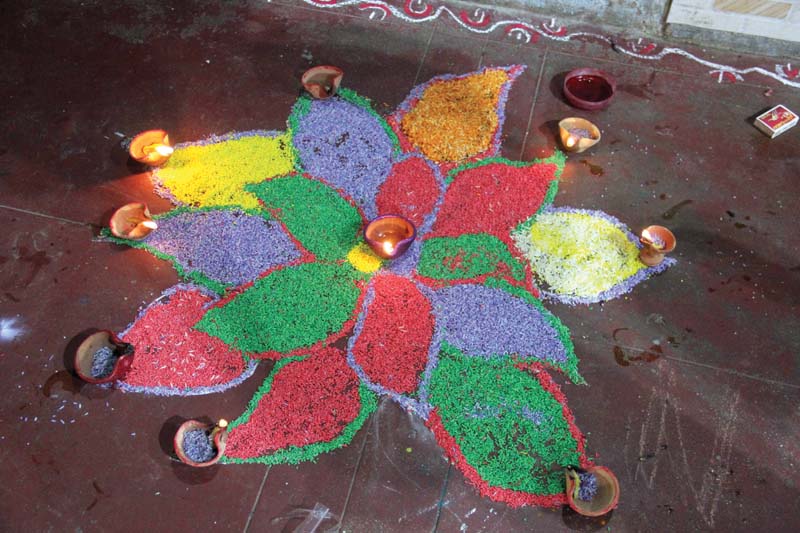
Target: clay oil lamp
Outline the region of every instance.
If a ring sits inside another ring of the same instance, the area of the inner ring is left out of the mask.
[[[221,458],[224,453],[228,435],[227,430],[228,422],[222,418],[217,424],[208,424],[195,420],[188,420],[180,426],[174,437],[174,449],[179,459],[186,464],[195,467],[206,467],[216,464]]]
[[[101,330],[89,336],[81,343],[76,352],[74,364],[77,375],[84,381],[96,384],[113,382],[122,379],[129,369],[133,359],[134,349],[133,345],[124,342],[117,338],[111,331]]]
[[[371,221],[365,228],[364,233],[365,240],[374,253],[384,259],[394,259],[406,252],[416,237],[416,229],[413,223],[406,218],[399,215],[383,215]]]
[[[559,132],[562,145],[569,152],[581,153],[599,142],[601,138],[601,132],[597,126],[585,119],[574,117],[570,117],[564,119],[559,122]]]
[[[141,163],[151,166],[159,166],[164,164],[170,157],[174,150],[170,144],[168,134],[163,130],[150,130],[139,133],[132,140],[129,149],[130,156],[135,160]]]
[[[581,515],[592,517],[604,515],[616,507],[618,503],[620,490],[618,480],[611,470],[602,466],[592,466],[585,470],[566,469],[566,496],[569,507]]]
[[[616,82],[612,76],[602,71],[591,68],[581,68],[569,72],[564,80],[563,91],[565,96],[571,105],[578,108],[592,111],[606,108],[610,103],[616,90]]]
[[[640,241],[642,245],[639,256],[640,260],[645,264],[649,266],[655,266],[659,264],[663,261],[666,254],[672,252],[676,246],[676,239],[672,232],[664,226],[653,225],[646,228],[642,231]]]
[[[320,99],[325,99],[335,95],[341,83],[343,76],[343,71],[338,67],[326,65],[321,65],[308,70],[301,76],[301,82],[305,90],[315,98]]]
[[[114,236],[125,239],[140,240],[144,238],[158,227],[157,223],[153,220],[146,204],[142,203],[130,203],[121,207],[114,212],[109,222],[109,229]]]

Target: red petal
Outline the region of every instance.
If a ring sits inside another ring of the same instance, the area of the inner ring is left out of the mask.
[[[433,209],[439,194],[439,187],[433,170],[422,157],[415,156],[394,165],[390,174],[383,184],[379,187],[376,203],[379,215],[390,214],[398,214],[410,219],[418,228],[422,225],[425,217]]]
[[[180,390],[222,385],[238,377],[245,371],[246,363],[240,352],[232,350],[220,340],[202,332],[191,329],[205,314],[205,307],[215,299],[197,289],[179,289],[166,299],[150,306],[124,336],[124,341],[134,345],[135,350],[132,365],[123,382],[134,387],[168,387]]]
[[[246,459],[270,454],[291,446],[301,447],[311,444],[330,441],[340,434],[349,423],[356,419],[360,412],[359,381],[357,375],[350,369],[342,352],[333,348],[326,348],[301,360],[285,360],[276,364],[281,365],[270,378],[272,383],[258,394],[263,394],[248,420],[231,431],[225,453],[228,457]]]
[[[485,165],[466,169],[457,174],[447,190],[443,204],[438,214],[431,236],[439,237],[446,236],[456,237],[466,233],[490,233],[504,242],[510,243],[509,231],[534,214],[543,202],[550,184],[555,177],[558,165],[541,163],[523,167],[512,166],[502,162],[492,162]]]
[[[434,329],[434,320],[430,303],[410,280],[391,274],[376,276],[372,283],[374,298],[367,311],[362,330],[353,347],[353,356],[371,381],[395,392],[403,394],[413,392],[417,387],[428,358],[428,352]]]

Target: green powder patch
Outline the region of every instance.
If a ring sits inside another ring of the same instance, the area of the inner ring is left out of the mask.
[[[322,261],[333,261],[345,258],[350,250],[356,243],[363,224],[362,218],[357,209],[340,196],[334,189],[320,182],[296,175],[268,180],[245,188],[257,196],[272,215],[284,223],[291,234],[309,251]]]
[[[496,357],[490,358],[468,357],[445,343],[441,349],[439,363],[432,377],[430,388],[430,400],[437,409],[446,430],[454,437],[466,459],[491,486],[539,494],[558,494],[564,491],[563,467],[579,464],[580,456],[577,443],[563,414],[562,405],[544,388],[535,376],[514,366],[513,359]]]
[[[467,234],[457,237],[438,237],[429,239],[424,242],[418,267],[418,273],[423,276],[435,279],[448,280],[470,279],[484,275],[508,276],[514,279],[523,280],[525,276],[524,268],[510,253],[506,245],[496,237],[488,234]]]
[[[275,352],[286,353],[302,347],[308,347],[341,330],[346,321],[351,318],[361,291],[357,284],[358,272],[340,264],[308,263],[282,269],[256,281],[254,285],[222,307],[213,308],[195,325],[195,329],[205,332],[222,340],[230,346],[249,353]]]

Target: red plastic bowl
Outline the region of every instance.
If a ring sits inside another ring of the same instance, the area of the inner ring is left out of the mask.
[[[564,95],[572,106],[586,110],[600,110],[608,107],[616,91],[616,81],[611,75],[597,69],[589,68],[581,68],[571,71],[566,75],[563,86]]]

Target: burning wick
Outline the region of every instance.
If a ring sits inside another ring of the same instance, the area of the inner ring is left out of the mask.
[[[567,148],[572,148],[577,142],[577,140],[571,134],[567,139],[565,144]]]
[[[152,166],[160,166],[167,162],[174,150],[170,143],[168,134],[163,130],[149,130],[138,134],[132,139],[129,149],[129,153],[132,158],[137,161]]]
[[[138,240],[143,239],[154,230],[158,228],[157,224],[152,218],[146,204],[142,203],[131,203],[123,206],[115,211],[109,222],[109,229],[114,236],[120,238]]]
[[[652,234],[647,230],[647,229],[643,230],[641,235],[642,239],[655,248],[659,250],[664,249],[665,245],[664,241],[657,236]]]
[[[654,225],[646,228],[641,232],[640,241],[642,245],[639,255],[640,260],[648,266],[655,266],[659,264],[663,261],[666,254],[673,251],[676,245],[676,241],[675,237],[669,229],[661,226]]]
[[[373,220],[365,227],[364,232],[365,241],[375,254],[384,259],[394,259],[406,252],[416,237],[416,229],[411,221],[400,215],[382,215]]]
[[[142,150],[145,155],[148,155],[155,152],[164,157],[170,156],[174,151],[174,150],[171,146],[160,143],[155,143],[150,145],[144,146]]]
[[[210,433],[209,438],[213,441],[214,437],[220,432],[225,431],[228,425],[228,421],[224,419],[220,419],[214,427]]]

